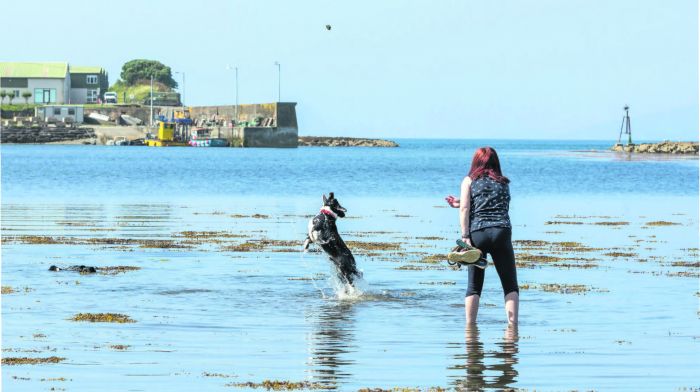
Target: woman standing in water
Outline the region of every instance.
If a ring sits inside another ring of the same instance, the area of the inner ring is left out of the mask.
[[[462,181],[460,199],[450,195],[445,199],[451,207],[459,208],[462,240],[466,245],[476,247],[482,251],[484,258],[490,253],[500,279],[505,297],[505,308],[509,324],[518,325],[519,292],[513,248],[511,241],[511,225],[508,212],[510,199],[509,186],[509,179],[502,175],[500,164],[496,151],[490,147],[483,147],[476,150],[469,173]],[[468,268],[468,287],[465,300],[466,323],[471,324],[476,322],[480,298],[484,280],[485,270],[470,264]]]

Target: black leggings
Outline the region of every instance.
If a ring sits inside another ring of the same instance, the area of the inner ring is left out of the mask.
[[[485,259],[486,254],[491,254],[492,259],[502,284],[504,296],[512,292],[519,292],[517,281],[514,253],[511,240],[511,228],[491,227],[475,231],[471,233],[471,244],[481,250]],[[467,297],[475,294],[480,296],[482,291],[485,273],[485,270],[474,266],[468,266],[468,287],[466,295]]]

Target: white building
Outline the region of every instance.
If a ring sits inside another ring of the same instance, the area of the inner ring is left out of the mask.
[[[74,104],[97,103],[102,97],[108,86],[108,79],[106,71],[100,67],[85,67],[71,66],[65,62],[49,62],[43,63],[21,62],[0,62],[0,89],[8,93],[14,93],[13,103],[23,103],[26,99],[22,96],[27,92],[31,94],[26,101],[37,104]],[[5,98],[3,102],[10,102],[9,98]]]

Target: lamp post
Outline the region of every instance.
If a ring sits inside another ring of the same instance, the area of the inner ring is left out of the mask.
[[[178,74],[182,74],[182,96],[181,103],[184,108],[185,104],[186,92],[185,75],[185,72],[180,72],[178,71],[173,73]]]
[[[153,76],[151,76],[150,81],[150,124],[149,124],[152,131],[153,125]]]
[[[277,66],[278,70],[278,97],[277,101],[280,102],[281,102],[281,64],[277,61],[276,60],[274,64]]]
[[[226,69],[229,70],[234,70],[235,72],[235,120],[236,124],[238,122],[239,106],[239,102],[238,81],[238,67],[236,66],[227,65]]]

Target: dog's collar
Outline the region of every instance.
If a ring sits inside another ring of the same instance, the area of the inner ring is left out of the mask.
[[[337,219],[337,214],[332,211],[329,207],[325,206],[323,206],[320,210],[320,212],[333,218],[333,219]]]

